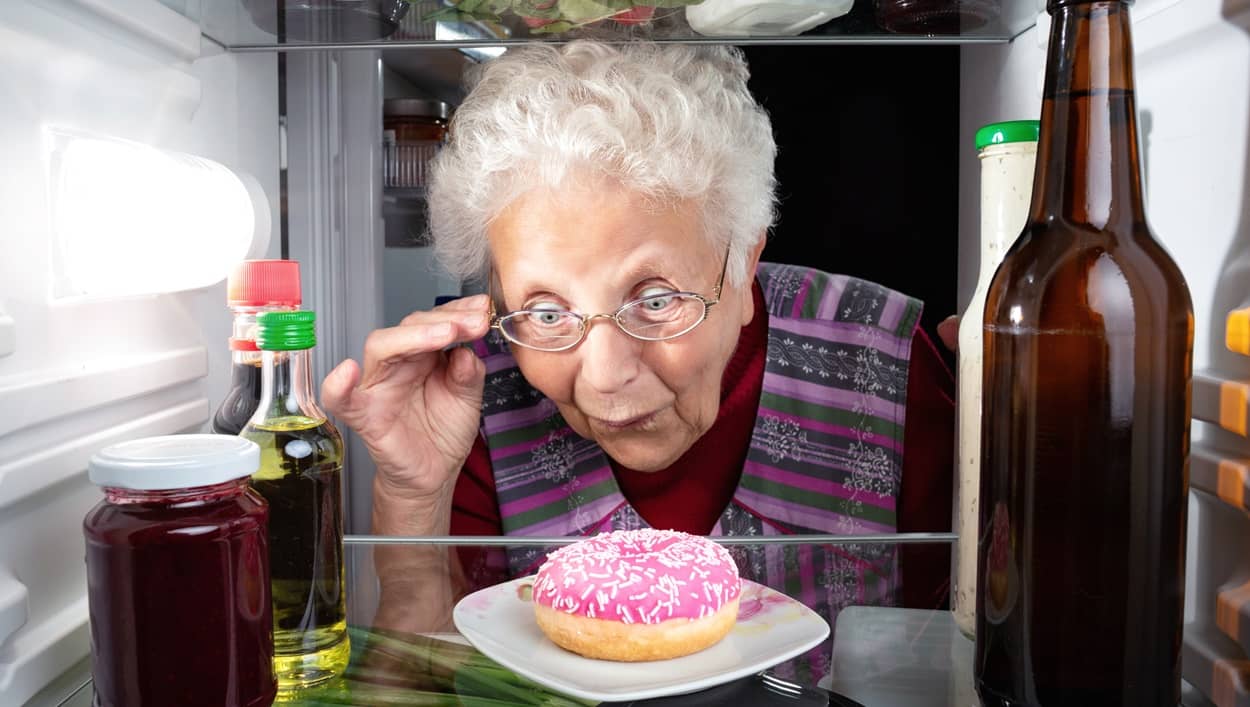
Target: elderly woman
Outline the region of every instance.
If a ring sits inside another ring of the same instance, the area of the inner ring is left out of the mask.
[[[576,44],[517,48],[480,68],[471,91],[454,116],[450,141],[436,160],[429,192],[430,224],[436,251],[451,273],[488,282],[489,293],[409,315],[398,327],[376,331],[366,343],[363,369],[349,359],[328,375],[322,388],[326,406],[362,437],[377,465],[374,492],[374,531],[384,534],[584,535],[612,529],[657,526],[701,534],[894,533],[904,472],[902,447],[913,347],[925,355],[928,372],[941,369],[932,347],[918,330],[919,302],[865,281],[758,261],[774,214],[774,143],[768,117],[747,91],[748,67],[738,51],[728,47]],[[892,547],[867,545],[851,548],[830,546],[795,559],[761,551],[738,558],[745,575],[765,582],[798,573],[809,602],[832,617],[845,604],[896,603],[900,577]],[[533,571],[542,555],[533,548],[511,550],[494,570],[517,574]],[[491,557],[462,555],[451,576],[483,575]],[[940,430],[950,437],[950,409],[947,401]]]

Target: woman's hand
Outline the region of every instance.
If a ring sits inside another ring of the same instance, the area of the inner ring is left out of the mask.
[[[951,315],[938,324],[936,329],[939,338],[949,351],[957,352],[958,348],[958,331],[960,319],[958,315]]]
[[[325,407],[360,436],[376,464],[375,491],[385,498],[375,498],[375,503],[391,500],[446,506],[457,473],[470,451],[479,427],[485,367],[472,350],[458,346],[446,352],[447,347],[481,338],[488,331],[488,297],[480,295],[453,301],[433,310],[410,313],[397,327],[375,330],[365,343],[363,373],[353,359],[345,360],[324,378],[321,393]]]

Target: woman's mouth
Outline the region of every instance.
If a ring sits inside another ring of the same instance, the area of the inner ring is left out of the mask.
[[[644,429],[648,425],[657,417],[658,412],[652,412],[637,416],[613,420],[592,417],[591,419],[596,425],[608,430],[615,431],[638,430]]]

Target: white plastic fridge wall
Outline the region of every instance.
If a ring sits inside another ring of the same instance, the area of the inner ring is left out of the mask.
[[[6,0],[0,3],[0,705],[18,705],[89,652],[81,521],[101,493],[86,480],[85,465],[90,454],[113,440],[202,429],[227,386],[229,370],[224,284],[177,294],[95,301],[54,298],[48,158],[43,130],[55,126],[204,156],[257,179],[265,191],[273,221],[268,256],[277,257],[279,150],[276,59],[274,54],[227,54],[214,44],[202,42],[199,26],[154,0]]]

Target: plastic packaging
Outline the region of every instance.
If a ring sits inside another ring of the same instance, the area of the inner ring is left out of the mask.
[[[700,34],[711,36],[787,36],[796,35],[850,12],[854,0],[705,0],[686,7],[686,19],[691,28]]]

